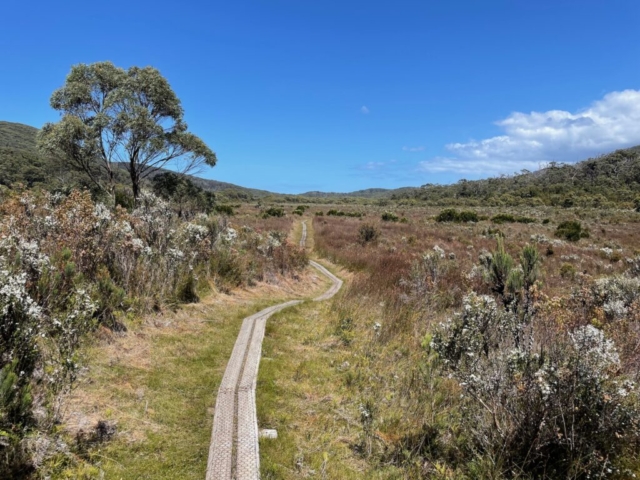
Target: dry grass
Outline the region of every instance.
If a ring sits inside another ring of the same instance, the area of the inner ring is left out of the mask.
[[[350,439],[352,450],[365,458],[371,472],[383,471],[393,464],[401,469],[401,478],[461,478],[463,471],[454,469],[462,460],[455,440],[463,438],[456,398],[460,395],[457,385],[440,374],[425,347],[431,329],[459,309],[463,297],[470,291],[491,294],[489,284],[481,279],[468,277],[482,250],[495,250],[496,240],[489,230],[498,229],[504,234],[507,250],[515,257],[534,235],[546,235],[552,244],[535,244],[543,257],[542,280],[538,293],[543,309],[539,314],[540,320],[555,330],[566,329],[577,321],[583,324],[592,318],[577,319],[578,311],[569,306],[571,293],[582,284],[586,285],[599,277],[623,272],[628,268],[625,259],[637,256],[638,215],[633,212],[559,211],[544,209],[509,212],[538,218],[538,223],[496,225],[486,219],[476,224],[435,223],[434,217],[440,209],[418,208],[395,209],[396,215],[407,218],[406,223],[382,222],[379,213],[387,208],[369,208],[365,219],[314,217],[316,249],[322,255],[353,270],[356,275],[334,304],[328,329],[344,343],[338,349],[340,362],[348,362],[343,381],[349,385],[340,402],[351,407],[350,422],[359,423],[358,405],[371,406],[370,425],[360,425],[359,443]],[[417,293],[411,288],[411,267],[437,245],[444,250],[445,256],[440,263],[437,281],[427,280]],[[575,243],[553,242],[555,229],[560,221],[578,218],[590,231],[591,237]],[[619,333],[632,330],[621,324],[606,330],[617,341],[621,351],[637,349],[637,333],[628,339]],[[374,224],[381,232],[378,242],[362,246],[358,241],[358,229],[365,222]],[[576,275],[559,275],[564,264],[572,264]],[[478,214],[490,218],[502,210],[481,209]],[[601,249],[606,247],[621,251],[611,259]],[[633,362],[635,357],[625,354],[623,362]],[[349,331],[339,333],[348,318]],[[313,437],[315,432],[310,428],[305,435]],[[548,224],[541,224],[544,218],[552,219]]]

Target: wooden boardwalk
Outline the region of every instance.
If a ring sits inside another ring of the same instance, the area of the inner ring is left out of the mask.
[[[266,324],[270,316],[288,307],[302,303],[300,299],[269,307],[244,319],[221,383],[216,402],[211,441],[207,466],[206,480],[256,480],[260,478],[258,431],[256,408],[256,382]],[[328,291],[313,300],[318,301],[329,299],[338,292],[343,282],[318,263],[310,261],[311,265],[332,281],[332,286]],[[303,222],[300,246],[305,248],[307,235],[306,222]]]

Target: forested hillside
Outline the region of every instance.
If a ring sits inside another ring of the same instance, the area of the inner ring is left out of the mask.
[[[36,140],[38,129],[24,124],[0,121],[0,185],[10,186],[17,183],[30,187],[39,186],[52,190],[74,186],[92,188],[84,174],[73,171],[53,159],[45,157],[37,151]],[[229,183],[206,179],[191,175],[185,176],[198,189],[210,192],[223,192],[223,197],[235,200],[251,200],[265,197],[273,194],[267,191],[242,187]],[[128,183],[128,175],[123,165],[122,171],[117,177],[124,188]],[[163,169],[159,169],[148,177],[150,179],[168,172]]]
[[[575,206],[600,208],[617,206],[630,208],[634,206],[634,201],[640,194],[640,146],[625,150],[619,150],[612,153],[575,164],[565,164],[552,162],[547,168],[534,172],[527,172],[509,177],[500,177],[474,181],[461,180],[454,185],[438,185],[428,184],[409,192],[395,193],[391,198],[400,199],[411,199],[433,205],[454,205],[516,206],[518,205],[571,207]]]

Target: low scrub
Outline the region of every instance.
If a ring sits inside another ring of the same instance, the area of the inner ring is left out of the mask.
[[[304,251],[285,242],[286,234],[278,232],[262,235],[249,228],[233,229],[224,217],[197,215],[190,221],[184,221],[184,214],[160,198],[148,192],[142,192],[136,208],[130,212],[119,206],[112,209],[93,201],[88,192],[73,191],[67,196],[34,191],[10,193],[0,206],[0,478],[13,478],[31,468],[32,459],[24,439],[53,434],[59,418],[60,397],[75,381],[79,368],[78,349],[84,339],[100,326],[119,331],[127,328],[127,317],[159,308],[165,303],[197,302],[209,279],[220,285],[239,285],[262,279],[267,273],[284,274],[304,267],[306,260]]]
[[[341,210],[331,209],[327,211],[326,215],[328,216],[347,217],[360,218],[365,216],[365,214],[361,212],[345,212]],[[321,211],[319,215],[322,215]]]
[[[472,211],[460,211],[456,209],[445,209],[438,214],[436,218],[436,222],[453,222],[457,223],[478,222],[479,218],[476,212]]]
[[[384,221],[398,222],[399,218],[397,215],[392,212],[385,212],[381,215],[381,219]]]
[[[285,212],[283,208],[273,207],[271,207],[263,212],[262,216],[263,218],[274,217],[283,217],[285,216]]]
[[[217,213],[229,216],[233,216],[234,212],[233,207],[229,205],[219,204],[214,207],[214,211]]]
[[[359,240],[362,245],[376,241],[379,238],[380,234],[379,230],[374,225],[366,223],[368,224],[362,224],[358,231]]]
[[[555,232],[555,236],[572,242],[576,242],[582,238],[589,238],[590,235],[587,229],[583,229],[582,224],[578,221],[562,221],[557,227]]]
[[[491,219],[492,222],[497,224],[512,223],[521,223],[525,224],[534,223],[537,221],[533,218],[524,216],[520,216],[509,214],[502,213],[494,216]]]

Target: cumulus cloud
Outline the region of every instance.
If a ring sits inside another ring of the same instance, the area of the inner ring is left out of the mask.
[[[361,113],[365,114],[369,114],[370,112],[370,111],[367,107],[363,105],[360,110],[361,110]]]
[[[513,173],[524,168],[531,170],[537,169],[540,165],[551,161],[572,162],[620,148],[624,148],[640,144],[640,89],[607,93],[603,98],[594,102],[587,108],[573,113],[561,110],[525,113],[515,112],[495,123],[505,132],[501,135],[485,139],[445,145],[453,156],[421,162],[420,169],[430,172],[449,172],[479,174]]]
[[[420,152],[425,150],[425,148],[424,146],[412,147],[405,146],[401,149],[404,151],[411,152]]]

